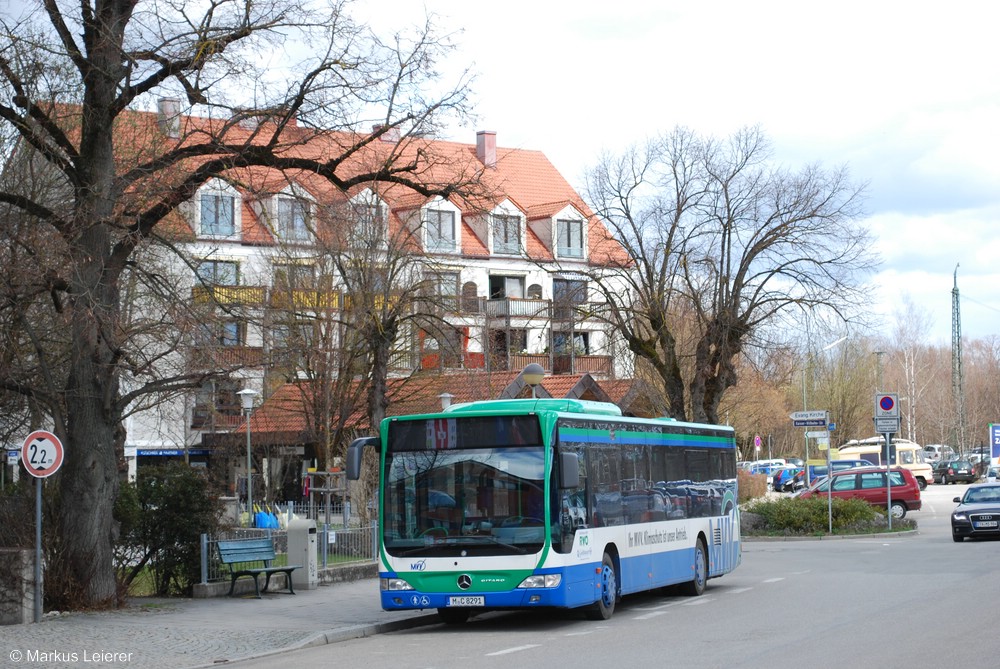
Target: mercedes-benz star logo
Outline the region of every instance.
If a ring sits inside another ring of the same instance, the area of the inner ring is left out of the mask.
[[[458,587],[463,590],[466,590],[470,588],[472,584],[472,580],[470,576],[466,574],[463,574],[458,577],[457,582]]]

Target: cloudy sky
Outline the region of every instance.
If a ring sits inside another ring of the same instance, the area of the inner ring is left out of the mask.
[[[509,0],[504,3],[432,0],[373,0],[356,5],[356,15],[385,28],[419,20],[425,7],[449,30],[461,30],[455,66],[471,65],[476,69],[477,128],[455,128],[449,138],[472,143],[477,129],[495,130],[499,146],[540,150],[579,188],[585,168],[595,164],[602,150],[615,151],[680,123],[704,134],[726,135],[742,126],[760,124],[776,146],[778,160],[792,167],[809,162],[848,166],[855,181],[868,183],[867,224],[875,234],[885,265],[872,284],[872,311],[885,314],[885,334],[890,333],[895,311],[906,298],[931,319],[931,342],[951,343],[951,290],[957,265],[964,335],[974,338],[1000,333],[1000,51],[996,45],[1000,4],[986,0],[961,1],[945,6],[885,0],[843,0],[839,2],[640,0]]]

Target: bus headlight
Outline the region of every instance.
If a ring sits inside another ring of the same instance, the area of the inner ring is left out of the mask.
[[[561,574],[546,574],[544,575],[535,575],[527,577],[520,583],[519,588],[554,588],[559,586],[561,582]]]
[[[394,591],[413,590],[413,587],[403,579],[395,578],[380,578],[380,587],[382,591]]]

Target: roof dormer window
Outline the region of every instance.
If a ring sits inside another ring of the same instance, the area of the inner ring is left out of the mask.
[[[284,241],[301,242],[310,241],[310,207],[308,201],[286,196],[277,196],[276,201],[275,234]]]
[[[234,238],[239,235],[241,227],[240,206],[240,200],[238,192],[225,182],[217,178],[206,183],[198,192],[195,203],[196,228],[199,236],[217,238]]]
[[[386,247],[389,234],[388,225],[388,207],[371,189],[365,188],[344,203],[336,206],[332,211],[334,218],[335,232],[344,248],[362,249],[381,249]]]
[[[424,215],[426,230],[426,242],[428,251],[447,252],[454,252],[456,248],[456,228],[454,211],[438,209],[428,209]]]
[[[519,216],[494,214],[492,220],[493,253],[503,255],[519,255],[521,251],[521,220]]]
[[[201,234],[207,236],[233,236],[235,232],[235,200],[234,196],[217,193],[203,193],[200,197],[200,212],[201,216],[200,223]]]
[[[577,219],[558,219],[556,224],[557,240],[557,255],[561,258],[578,258],[582,259],[584,256],[584,221]]]

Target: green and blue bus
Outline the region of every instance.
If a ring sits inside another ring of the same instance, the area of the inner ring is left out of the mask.
[[[548,607],[581,608],[593,619],[609,619],[622,595],[674,585],[691,595],[701,595],[708,579],[722,576],[739,565],[741,554],[734,430],[730,427],[624,416],[615,404],[567,399],[515,399],[456,404],[439,413],[385,418],[378,437],[358,439],[347,450],[347,477],[359,479],[364,448],[379,449],[379,570],[382,607],[386,610],[436,609],[445,622],[457,624],[484,610]]]

